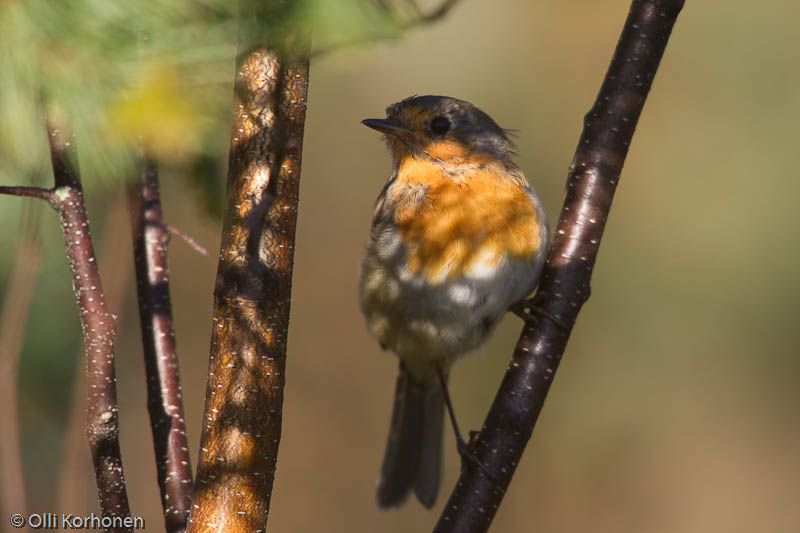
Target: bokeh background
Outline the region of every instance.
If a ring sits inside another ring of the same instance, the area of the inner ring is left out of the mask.
[[[748,2],[689,2],[679,18],[640,121],[618,188],[594,273],[592,297],[582,311],[532,439],[493,526],[493,531],[800,532],[800,338],[800,238],[797,121],[800,116],[800,41],[795,22],[800,12],[795,2],[779,0],[757,10]],[[566,176],[585,113],[593,101],[627,13],[628,0],[582,1],[463,0],[445,20],[394,39],[331,52],[312,61],[296,252],[283,433],[269,522],[270,531],[423,531],[431,529],[458,475],[459,463],[450,429],[445,432],[445,478],[436,507],[429,512],[413,500],[400,510],[377,511],[374,491],[390,417],[396,362],[368,336],[356,302],[357,273],[374,201],[390,170],[390,158],[376,133],[358,124],[362,118],[381,116],[386,105],[413,94],[447,94],[475,102],[505,127],[517,129],[518,162],[540,194],[553,221],[558,215]],[[221,53],[211,96],[150,110],[155,125],[120,105],[111,127],[129,127],[161,144],[159,115],[181,126],[182,149],[162,154],[163,205],[167,219],[207,246],[211,257],[203,257],[175,239],[170,250],[172,293],[192,462],[196,465],[210,334],[213,286],[219,240],[228,129],[207,132],[208,116],[230,117],[233,45]],[[43,206],[40,213],[43,256],[17,374],[25,488],[30,512],[88,512],[96,507],[87,447],[70,423],[80,373],[80,330],[56,216]],[[104,283],[121,294],[111,300],[119,316],[118,361],[121,443],[133,514],[145,517],[149,531],[163,529],[148,418],[122,173],[106,160],[87,156],[85,175],[90,214]],[[520,320],[509,315],[480,354],[466,359],[453,370],[451,390],[462,428],[480,428],[520,330]],[[0,294],[5,294],[16,251],[20,213],[27,200],[0,196]],[[128,100],[146,107],[149,92],[178,83],[156,68]],[[14,149],[47,168],[42,136],[36,145]],[[5,161],[3,184],[29,183],[34,178],[16,173]],[[76,69],[56,54],[54,64]],[[65,461],[85,468],[64,472]],[[17,53],[7,41],[6,58]]]

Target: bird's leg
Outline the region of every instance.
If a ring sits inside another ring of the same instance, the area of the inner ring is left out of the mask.
[[[546,293],[538,291],[533,298],[526,300],[521,300],[511,305],[509,310],[526,322],[532,322],[538,325],[540,318],[544,318],[550,321],[554,324],[563,332],[568,332],[571,328],[561,319],[552,315],[541,308],[539,303]]]
[[[463,466],[473,465],[479,469],[485,476],[497,485],[501,485],[495,476],[488,471],[488,470],[472,452],[469,445],[463,438],[456,421],[454,411],[450,397],[446,379],[440,366],[436,365],[437,372],[442,390],[445,404],[454,430],[458,452],[461,457]],[[472,442],[474,437],[473,432],[470,433],[470,441]]]

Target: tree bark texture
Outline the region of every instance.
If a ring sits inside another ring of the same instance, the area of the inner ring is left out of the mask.
[[[539,319],[526,322],[499,390],[480,432],[470,445],[471,450],[496,479],[492,481],[477,468],[464,468],[434,531],[441,532],[482,532],[488,529],[509,484],[532,432],[580,309],[589,296],[591,275],[611,203],[634,130],[673,26],[683,5],[683,0],[634,0],[610,65],[595,103],[585,117],[583,131],[568,175],[564,203],[535,301],[531,302]]]
[[[265,530],[281,432],[281,418],[298,192],[308,79],[308,62],[264,47],[252,49],[239,57],[234,100],[234,119],[228,175],[227,202],[216,283],[209,373],[199,459],[189,531],[257,532]]]

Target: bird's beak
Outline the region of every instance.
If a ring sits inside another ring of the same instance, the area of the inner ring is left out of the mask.
[[[370,128],[389,135],[402,136],[409,135],[411,131],[388,119],[364,119],[361,123]]]

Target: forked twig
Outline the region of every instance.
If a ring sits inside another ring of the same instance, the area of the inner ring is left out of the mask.
[[[89,390],[86,424],[86,430],[92,454],[101,512],[111,524],[107,531],[132,531],[126,519],[130,514],[119,444],[118,410],[116,396],[115,357],[114,346],[117,320],[107,310],[91,237],[77,162],[77,157],[73,137],[48,122],[48,136],[55,186],[51,189],[32,187],[0,187],[0,194],[34,197],[47,200],[56,211],[60,218],[66,253],[81,322]]]

